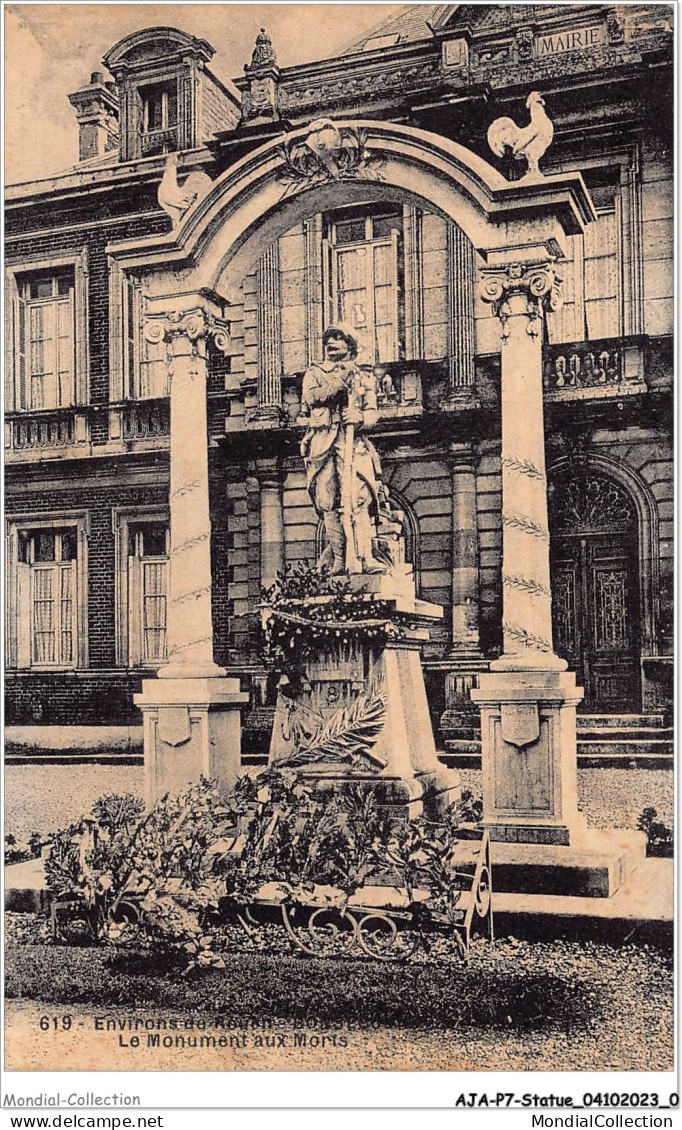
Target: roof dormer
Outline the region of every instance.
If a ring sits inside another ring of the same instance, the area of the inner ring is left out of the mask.
[[[233,127],[239,116],[239,98],[214,76],[207,66],[215,52],[207,41],[171,27],[154,27],[131,34],[119,41],[102,60],[116,80],[119,94],[121,160],[126,161],[160,153],[196,148],[212,137],[215,132]]]

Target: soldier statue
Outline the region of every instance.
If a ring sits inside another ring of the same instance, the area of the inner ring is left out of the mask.
[[[355,337],[343,327],[329,327],[323,335],[324,359],[308,368],[303,380],[301,413],[308,425],[300,448],[306,467],[308,488],[315,510],[323,520],[327,544],[317,564],[319,569],[331,573],[384,573],[388,566],[375,558],[373,543],[377,535],[377,518],[383,494],[379,456],[366,434],[378,420],[375,378],[356,365],[358,346]]]

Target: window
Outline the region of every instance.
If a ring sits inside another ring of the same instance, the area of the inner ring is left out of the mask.
[[[87,327],[87,252],[85,247],[80,255],[9,268],[7,273],[8,319],[6,336],[8,377],[6,407],[8,411],[58,410],[86,403],[88,398]]]
[[[587,225],[584,235],[567,237],[567,258],[560,265],[563,278],[563,307],[547,321],[551,343],[566,343],[617,337],[623,333],[622,246],[620,191],[618,184],[599,181],[596,177],[587,183],[597,212],[597,220]]]
[[[144,300],[140,282],[136,277],[122,273],[117,263],[113,259],[110,264],[110,323],[112,331],[110,335],[110,400],[115,403],[124,400],[158,399],[168,397],[168,369],[165,343],[148,343],[141,330],[144,313]]]
[[[157,665],[166,660],[166,628],[168,567],[169,553],[168,541],[169,533],[167,525],[160,523],[128,525],[128,563],[129,665]]]
[[[389,210],[378,206],[371,210],[348,209],[331,215],[327,220],[326,264],[327,270],[327,306],[330,324],[344,322],[357,334],[361,361],[368,363],[398,360],[404,353],[404,310],[403,217],[402,209]]]
[[[138,508],[128,510],[116,508],[113,513],[116,558],[117,662],[120,666],[137,667],[157,667],[167,659],[167,642],[166,638],[169,567],[169,543],[170,535],[167,511]]]
[[[74,383],[75,367],[74,282],[72,271],[34,277],[21,282],[18,308],[17,333],[20,407],[31,409],[55,409],[73,405],[75,392]]]
[[[140,89],[141,109],[142,150],[144,155],[167,152],[178,149],[178,104],[177,81],[162,83]]]
[[[8,552],[8,612],[7,623],[8,665],[20,668],[72,668],[85,665],[86,655],[85,636],[86,624],[85,599],[85,550],[84,519],[67,519],[64,524],[42,519],[34,522],[19,523],[14,520],[10,525]]]

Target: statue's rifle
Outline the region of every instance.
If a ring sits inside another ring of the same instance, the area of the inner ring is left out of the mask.
[[[344,427],[344,445],[343,476],[341,486],[342,516],[342,523],[346,545],[345,552],[345,559],[346,568],[349,573],[356,573],[361,571],[361,566],[357,554],[353,499],[355,426],[351,423],[346,423]],[[355,397],[352,382],[348,387],[347,407],[351,409],[355,407]]]

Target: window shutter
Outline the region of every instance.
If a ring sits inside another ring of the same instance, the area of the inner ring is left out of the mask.
[[[332,280],[332,250],[328,239],[324,238],[322,242],[322,275],[323,297],[323,332],[333,323],[334,319],[333,309],[334,307],[334,298]]]
[[[399,231],[394,228],[391,233],[391,272],[393,307],[393,316],[391,348],[390,360],[398,360],[400,356],[399,339],[400,300],[399,291]]]
[[[134,278],[126,277],[123,283],[123,325],[122,340],[123,364],[125,376],[124,383],[127,396],[134,399],[142,394],[139,385],[140,366],[138,330],[140,309],[138,288]]]
[[[142,621],[143,639],[142,658],[144,662],[161,662],[166,656],[166,608],[167,564],[165,560],[155,558],[142,561],[142,576],[143,592]]]
[[[16,617],[16,668],[29,668],[31,664],[31,625],[32,621],[31,608],[31,566],[23,562],[17,562]]]
[[[76,615],[77,607],[75,598],[76,580],[76,561],[67,563],[59,567],[59,633],[58,662],[67,665],[72,665],[75,661],[75,644],[77,636],[77,620]]]
[[[140,559],[135,556],[128,556],[128,666],[140,666],[142,655],[142,572]]]
[[[17,409],[24,409],[28,407],[27,392],[27,306],[23,298],[17,295],[14,301],[14,327],[15,363],[14,367],[15,377],[15,405]]]
[[[69,407],[75,403],[75,358],[76,354],[75,343],[76,326],[74,289],[70,289],[67,298],[58,304],[55,314],[55,318],[57,385],[57,407]]]

